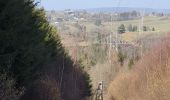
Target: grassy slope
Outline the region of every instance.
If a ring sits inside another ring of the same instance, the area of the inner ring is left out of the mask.
[[[151,27],[155,27],[156,31],[154,32],[144,32],[143,36],[144,34],[144,36],[150,34],[160,33],[164,33],[170,31],[169,27],[167,26],[170,26],[170,18],[156,17],[145,17],[144,20],[144,25],[147,26]],[[117,26],[121,25],[119,24],[124,24],[127,28],[129,24],[130,24],[134,25],[139,26],[139,24],[140,20],[129,20],[127,21],[113,22],[113,24],[112,22],[113,26],[111,26],[111,22],[109,22],[103,23],[104,27],[103,28],[109,31],[116,32]],[[121,35],[122,39],[126,40],[127,41],[132,41],[137,38],[138,34],[138,32],[126,32],[126,34],[123,34]]]
[[[128,20],[129,21],[112,22],[114,23],[108,22],[102,23],[102,27],[101,25],[100,28],[98,26],[94,25],[94,22],[83,22],[83,25],[86,26],[86,30],[88,34],[93,34],[93,31],[97,29],[97,28],[102,29],[100,30],[104,33],[102,34],[107,34],[111,32],[111,31],[114,32],[116,31],[118,25],[119,26],[120,24],[124,24],[127,28],[129,24],[130,24],[134,25],[139,26],[139,24],[140,20]],[[162,17],[153,17],[149,16],[151,17],[144,17],[144,25],[147,26],[151,27],[155,27],[156,31],[152,32],[144,32],[144,34],[142,35],[147,36],[149,34],[161,33],[165,33],[170,31],[170,27],[169,29],[170,24],[169,21],[170,23],[170,18]],[[127,41],[132,41],[136,39],[138,35],[138,32],[128,32],[125,34],[121,35],[122,39],[126,40]],[[67,25],[70,29],[69,28],[69,32],[74,33],[72,34],[76,33],[77,29],[74,27],[72,23],[67,23]],[[112,24],[114,25],[111,25]]]

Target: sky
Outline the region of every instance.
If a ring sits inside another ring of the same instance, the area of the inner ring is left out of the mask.
[[[166,9],[170,9],[170,0],[41,0],[41,3],[40,6],[44,6],[42,7],[46,10],[57,10],[74,9],[85,9],[92,8],[109,7],[132,7],[145,8],[149,8]],[[40,0],[36,0],[36,1],[40,1]]]

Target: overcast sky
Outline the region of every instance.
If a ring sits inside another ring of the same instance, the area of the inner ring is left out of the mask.
[[[170,0],[41,0],[41,7],[42,5],[45,9],[46,10],[56,10],[73,9],[85,9],[90,8],[107,7],[137,7],[142,8],[140,7],[145,8],[157,8],[170,9]],[[37,1],[39,0],[35,0]]]

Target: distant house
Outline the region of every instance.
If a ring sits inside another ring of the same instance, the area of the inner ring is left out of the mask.
[[[73,13],[75,12],[70,9],[66,9],[65,12],[66,13],[70,15],[75,14]]]
[[[53,22],[57,25],[60,23],[58,22]]]
[[[80,18],[74,17],[74,20],[78,21],[79,19]]]

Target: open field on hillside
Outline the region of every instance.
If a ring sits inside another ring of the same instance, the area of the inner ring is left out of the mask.
[[[139,24],[141,24],[141,19],[137,19],[135,20],[122,21],[106,22],[102,22],[100,26],[96,26],[94,22],[89,21],[79,22],[80,25],[86,27],[86,29],[85,31],[87,35],[89,40],[92,38],[97,37],[97,33],[100,32],[102,34],[108,34],[113,33],[113,35],[115,35],[117,28],[122,24],[124,24],[126,28],[126,33],[119,35],[120,38],[126,41],[132,41],[136,40],[139,36],[139,31],[135,32],[129,32],[128,33],[127,28],[130,24],[134,26],[137,26],[139,30]],[[143,25],[148,27],[150,28],[154,27],[155,29],[155,31],[149,31],[143,32],[142,37],[152,34],[163,34],[169,32],[170,30],[169,25],[170,27],[170,18],[168,17],[161,17],[147,16],[143,18],[145,19],[144,20]],[[65,22],[66,26],[65,24],[66,29],[62,32],[67,33],[74,35],[81,31],[75,26],[76,22]]]
[[[143,34],[141,35],[146,36],[150,34],[161,34],[169,32],[170,30],[169,25],[170,27],[170,18],[162,17],[144,17],[144,24],[143,24],[144,26],[153,27],[155,28],[155,31],[151,31],[143,32]],[[141,20],[128,20],[130,21],[125,21],[113,22],[113,28],[111,28],[111,23],[104,23],[105,28],[109,29],[114,32],[116,31],[117,27],[117,26],[121,26],[119,25],[124,24],[126,27],[127,28],[129,24],[139,26],[139,22],[141,25]],[[139,35],[139,32],[131,32],[125,31],[127,32],[119,36],[123,39],[127,41],[132,41],[136,39]]]

